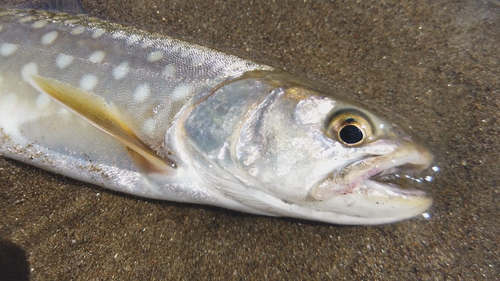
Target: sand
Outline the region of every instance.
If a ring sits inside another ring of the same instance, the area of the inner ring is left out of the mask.
[[[293,74],[336,89],[337,93],[357,99],[405,124],[426,141],[438,157],[436,165],[441,168],[431,183],[421,186],[435,198],[429,220],[422,217],[389,225],[348,227],[281,218],[260,217],[211,207],[148,200],[121,194],[59,176],[0,156],[0,279],[27,280],[117,279],[121,280],[224,279],[252,280],[257,279],[451,279],[478,280],[499,278],[499,237],[500,131],[499,127],[500,81],[500,5],[498,1],[308,1],[157,1],[82,1],[89,14],[178,37],[286,70]]]

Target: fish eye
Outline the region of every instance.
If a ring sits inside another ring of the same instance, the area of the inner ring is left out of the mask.
[[[340,139],[346,143],[349,144],[355,144],[363,140],[364,136],[363,132],[360,128],[355,125],[351,125],[349,124],[340,129],[339,133],[338,134]]]
[[[327,134],[332,138],[336,139],[342,143],[347,146],[357,146],[363,143],[370,137],[372,133],[370,124],[367,118],[362,114],[355,111],[343,111],[334,115],[330,122]]]

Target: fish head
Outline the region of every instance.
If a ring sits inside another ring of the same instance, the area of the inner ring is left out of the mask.
[[[266,204],[269,212],[274,214],[342,224],[378,224],[398,221],[419,215],[431,206],[433,200],[426,192],[416,189],[403,188],[386,181],[394,174],[412,175],[429,167],[434,159],[432,153],[413,136],[401,129],[401,127],[381,117],[359,104],[313,90],[307,87],[293,85],[275,88],[268,97],[250,112],[239,130],[233,158],[243,176],[243,180],[254,186],[260,200]]]

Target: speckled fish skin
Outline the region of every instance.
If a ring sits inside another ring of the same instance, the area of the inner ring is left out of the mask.
[[[165,36],[103,21],[83,15],[76,16],[53,12],[0,9],[0,154],[21,161],[80,180],[123,192],[149,198],[214,205],[245,212],[274,216],[286,216],[344,224],[377,224],[397,221],[418,215],[431,205],[432,199],[423,192],[415,190],[401,190],[369,180],[376,174],[388,173],[405,164],[427,168],[433,159],[429,151],[412,140],[398,128],[359,106],[333,97],[327,97],[313,86],[263,65]],[[176,167],[165,173],[152,172],[131,157],[132,152],[115,138],[55,101],[34,82],[38,76],[45,79],[99,96],[158,158],[175,163]],[[354,109],[373,124],[373,137],[362,147],[346,146],[325,133],[325,127],[332,112]]]
[[[23,11],[1,10],[0,45],[2,86],[1,97],[1,119],[4,133],[9,132],[10,138],[22,137],[24,145],[34,142],[40,148],[27,150],[12,156],[23,161],[30,153],[39,154],[47,144],[64,157],[75,158],[65,154],[86,154],[76,161],[82,166],[87,166],[85,157],[99,164],[102,157],[115,159],[110,165],[117,168],[120,182],[135,183],[138,177],[137,170],[128,158],[125,150],[113,140],[80,120],[25,82],[28,75],[37,73],[47,77],[55,77],[59,80],[96,93],[123,110],[123,118],[141,139],[161,153],[159,147],[163,144],[166,131],[173,122],[174,117],[193,96],[206,94],[219,83],[238,76],[247,71],[271,68],[263,66],[199,46],[185,43],[174,39],[88,17],[41,11]],[[107,186],[115,186],[114,180],[118,177],[108,176],[110,182],[97,174],[91,177],[91,183]],[[57,134],[46,134],[47,126],[54,126],[54,133],[71,130],[63,133],[76,138],[61,140]],[[73,171],[69,176],[87,180],[87,169]],[[59,164],[53,163],[47,168],[60,173]],[[46,164],[41,160],[36,164],[46,168]],[[92,139],[96,141],[81,142],[77,139]],[[136,194],[134,186],[126,191]],[[54,162],[62,161],[56,157]],[[66,159],[70,163],[76,160]]]

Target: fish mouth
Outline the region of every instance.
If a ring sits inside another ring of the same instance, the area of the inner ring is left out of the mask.
[[[338,204],[354,206],[348,210],[354,216],[378,218],[392,216],[403,219],[420,214],[432,205],[432,198],[426,193],[420,189],[402,188],[392,182],[396,175],[403,174],[410,177],[430,167],[434,158],[429,150],[411,142],[408,142],[394,149],[391,153],[383,155],[375,155],[355,161],[341,170],[332,171],[309,192],[310,201],[320,202],[324,211]]]

